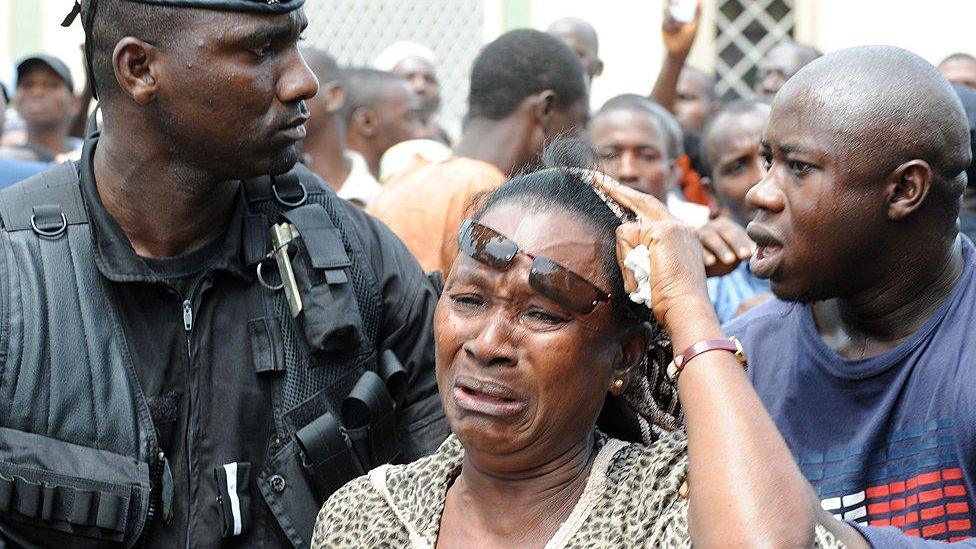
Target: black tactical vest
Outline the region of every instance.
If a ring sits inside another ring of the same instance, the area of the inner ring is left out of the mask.
[[[168,515],[172,494],[169,466],[158,445],[147,402],[135,373],[119,313],[121,304],[95,264],[91,231],[79,185],[78,164],[71,161],[0,192],[0,533],[24,543],[67,547],[132,546],[138,543],[152,522]],[[267,260],[269,226],[278,221],[290,221],[302,236],[292,259],[306,310],[294,320],[282,292],[271,292],[255,282],[250,290],[248,323],[255,373],[273,380],[275,425],[281,443],[271,448],[267,468],[254,472],[256,483],[284,532],[295,546],[308,546],[316,514],[324,499],[344,483],[376,465],[392,460],[398,453],[395,414],[406,375],[390,351],[378,356],[379,296],[376,276],[340,200],[303,166],[286,174],[243,182],[247,204],[244,246],[249,268]],[[275,477],[289,478],[288,490],[275,490]]]

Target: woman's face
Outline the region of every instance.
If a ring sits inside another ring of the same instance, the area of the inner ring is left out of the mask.
[[[533,290],[528,281],[532,260],[520,252],[505,270],[494,269],[461,253],[455,262],[436,310],[437,379],[443,405],[453,431],[468,450],[495,462],[496,471],[512,470],[552,461],[588,436],[603,404],[607,390],[623,360],[623,350],[612,328],[611,307],[603,302],[586,316],[571,312]],[[489,210],[479,222],[512,239],[528,253],[549,258],[605,290],[609,288],[601,261],[601,247],[591,226],[563,210],[537,212],[512,203],[501,203]]]

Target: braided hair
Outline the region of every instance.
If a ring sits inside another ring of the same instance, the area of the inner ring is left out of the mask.
[[[613,296],[626,296],[623,277],[616,259],[616,229],[623,222],[618,215],[623,208],[601,193],[595,191],[586,170],[596,170],[599,161],[592,149],[583,140],[561,139],[550,144],[542,154],[543,170],[521,173],[500,187],[476,197],[472,207],[475,212],[473,218],[478,221],[491,209],[499,204],[515,202],[525,207],[540,211],[559,209],[574,213],[595,228],[601,243],[600,259]],[[644,359],[634,372],[631,384],[619,397],[608,394],[597,426],[615,438],[650,444],[664,434],[678,429],[683,423],[675,384],[666,375],[667,365],[672,359],[672,350],[667,334],[655,320],[647,307],[623,298],[611,300],[612,315],[617,328],[625,330],[646,322],[652,329],[651,344]]]

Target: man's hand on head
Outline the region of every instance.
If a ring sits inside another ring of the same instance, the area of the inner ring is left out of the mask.
[[[704,250],[704,260],[707,277],[722,276],[731,272],[738,266],[740,262],[748,260],[754,253],[755,245],[740,225],[725,217],[719,217],[709,221],[697,231]]]

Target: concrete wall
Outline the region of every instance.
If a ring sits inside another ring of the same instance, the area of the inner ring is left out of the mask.
[[[796,0],[795,9],[798,17],[797,34],[800,39],[818,47],[826,52],[858,45],[879,44],[895,45],[913,51],[934,64],[950,54],[957,52],[976,53],[976,2],[969,0],[926,0],[922,2],[911,0]]]

